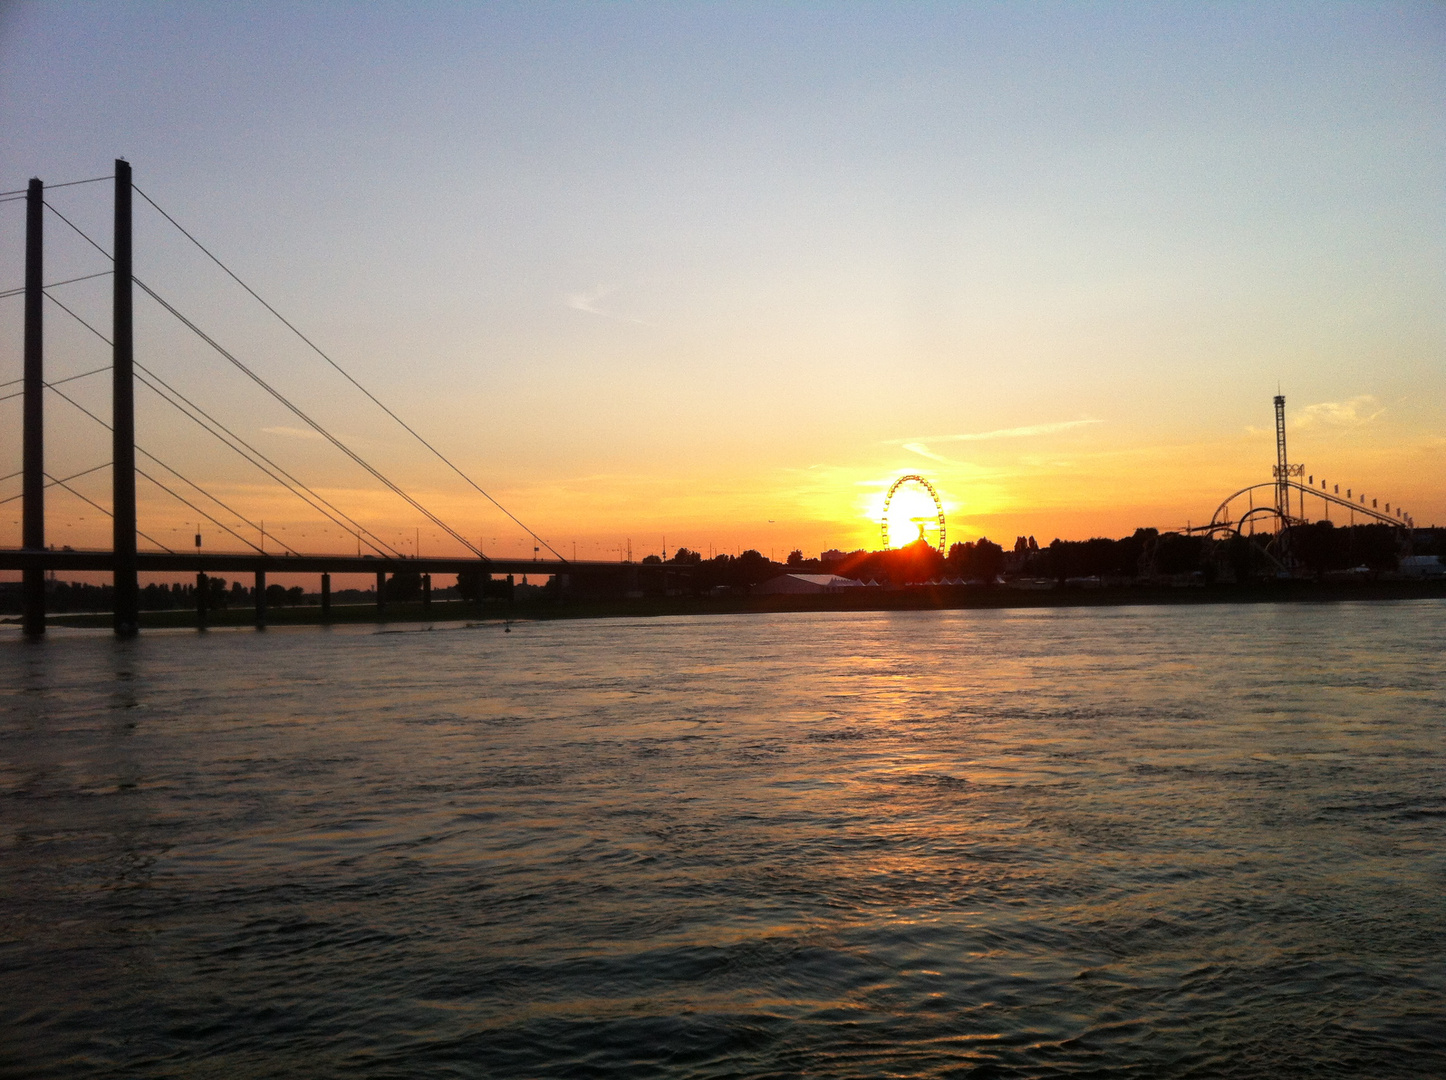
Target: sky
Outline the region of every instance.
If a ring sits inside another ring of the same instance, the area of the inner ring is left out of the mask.
[[[1225,495],[1271,478],[1274,394],[1286,394],[1292,457],[1315,475],[1407,508],[1419,524],[1446,523],[1446,13],[1439,3],[234,4],[50,2],[0,5],[0,191],[109,175],[118,156],[133,164],[135,183],[349,373],[565,557],[609,559],[686,546],[707,553],[877,546],[883,494],[900,475],[921,474],[940,492],[950,540],[1114,536],[1207,521]],[[451,526],[494,555],[528,554],[535,542],[415,442],[138,198],[135,275]],[[460,554],[461,546],[365,474],[144,295],[137,297],[137,359],[400,550]],[[203,504],[240,535],[258,525],[301,550],[347,550],[356,543],[141,387],[137,443],[236,510]],[[47,471],[65,477],[109,460],[108,433],[67,401],[48,399]],[[62,378],[108,364],[104,342],[52,304],[46,311],[47,377]],[[74,494],[50,490],[48,538],[75,546],[108,546],[109,522]],[[140,528],[163,544],[189,544],[197,514],[142,480]],[[105,270],[104,259],[53,215],[45,236],[48,282]],[[50,204],[108,248],[110,184],[55,189]],[[0,288],[23,282],[23,202],[0,203]],[[109,334],[107,279],[55,289],[77,315]],[[0,383],[20,378],[21,303],[0,298]],[[0,475],[19,469],[19,401],[0,401]],[[104,374],[65,384],[79,405],[109,414]],[[19,544],[19,501],[0,505],[0,545]],[[110,475],[103,468],[71,486],[106,506]],[[240,539],[204,522],[208,550],[239,549]]]

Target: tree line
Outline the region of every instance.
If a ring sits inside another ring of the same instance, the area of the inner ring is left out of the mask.
[[[754,550],[707,559],[683,546],[666,563],[693,567],[691,578],[698,592],[718,588],[745,589],[783,573],[829,573],[858,580],[897,585],[951,579],[987,584],[1002,576],[1055,579],[1088,578],[1119,581],[1197,576],[1203,581],[1244,580],[1274,576],[1283,563],[1291,563],[1316,576],[1363,567],[1372,572],[1394,570],[1403,551],[1403,531],[1384,524],[1339,526],[1325,521],[1291,527],[1272,547],[1273,534],[1217,538],[1141,527],[1126,537],[1070,541],[1056,538],[1043,547],[1031,536],[1018,536],[1010,549],[985,537],[952,544],[945,555],[922,540],[891,551],[855,550],[832,560],[808,559],[795,549],[781,565]],[[1415,530],[1410,548],[1413,553],[1446,555],[1446,530]],[[661,564],[665,561],[655,554],[644,559],[643,564]]]

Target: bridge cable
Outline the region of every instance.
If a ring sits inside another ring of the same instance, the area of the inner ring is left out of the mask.
[[[114,256],[90,237],[51,204],[47,200],[43,205],[74,231],[83,239],[102,254],[109,260],[114,262]]]
[[[48,284],[41,287],[45,290],[105,276],[110,276],[114,271],[103,271]],[[23,294],[26,290],[26,286],[0,291],[0,299],[8,298],[12,296]]]
[[[266,382],[141,281],[132,274],[132,281],[199,337],[296,415],[401,498],[485,562],[486,556],[476,547],[387,478]],[[47,202],[46,206],[83,239],[113,262],[113,256],[77,226]]]
[[[45,385],[53,386],[89,377],[89,376],[110,370],[110,365],[83,373],[56,380]],[[0,397],[1,402],[24,396],[24,391],[21,391]]]
[[[69,486],[65,481],[55,479],[47,473],[46,475],[52,482],[101,512],[108,517],[114,517],[112,511],[97,503]],[[138,529],[136,533],[169,554],[176,554],[174,550],[152,537]]]
[[[299,497],[302,497],[303,501],[308,503],[309,506],[320,511],[323,515],[333,522],[347,531],[352,531],[346,529],[346,525],[341,521],[337,520],[337,518],[333,517],[324,510],[316,506],[303,496],[301,496],[283,481],[278,478],[268,470],[258,464],[250,458],[243,452],[236,447],[232,445],[224,438],[200,420],[193,416],[174,401],[173,401],[162,392],[149,382],[143,376],[138,379],[141,382],[154,392],[169,404],[180,411],[190,419],[191,419],[209,433],[221,441],[231,449],[235,451],[251,463],[259,468],[269,476],[276,480],[294,494],[298,494]],[[211,420],[219,426],[226,430],[228,435],[232,435],[238,442],[242,442],[244,445],[248,445],[248,448],[253,449],[249,447],[249,444],[244,444],[244,440],[242,440],[229,431],[229,429],[225,429],[224,426],[215,421],[187,399],[186,399],[162,380],[147,369],[144,366],[137,363],[136,366],[140,368],[142,372],[159,382],[175,395],[180,398],[197,411],[202,413],[202,415],[206,415],[208,420]],[[109,339],[106,339],[96,328],[92,326],[64,304],[47,293],[45,295],[55,303],[63,310],[74,318],[94,334],[99,337],[108,344],[110,344]],[[108,370],[110,370],[110,366],[106,366],[80,375],[72,376],[66,379],[56,380],[55,382],[47,384],[50,388],[54,389],[55,386],[59,384],[81,378]],[[357,530],[365,532],[372,536],[376,534],[371,534],[370,530],[366,530],[343,513],[334,507],[330,507],[338,514],[348,522],[355,526]],[[181,478],[199,490],[209,498],[211,498],[219,504],[219,505],[226,506],[226,504],[220,502],[220,500],[216,499],[208,493],[182,476]],[[294,481],[297,485],[305,489],[317,499],[328,506],[332,506],[319,496],[316,496],[314,492],[311,492],[309,488],[305,488],[305,485],[300,483],[299,481]],[[226,507],[227,510],[236,515],[240,519],[253,527],[257,527],[239,514],[235,514],[237,513],[229,507]],[[367,544],[379,553],[385,555],[386,553],[368,540]],[[171,468],[163,462],[158,462],[169,470],[175,473],[175,470]],[[392,556],[400,557],[400,554],[393,549],[391,549]],[[99,422],[103,423],[98,417],[94,417],[93,414],[89,414],[87,410],[82,411],[87,411],[87,415],[90,415]],[[158,460],[151,455],[147,454],[148,457],[152,457],[152,460]],[[0,401],[7,400],[6,398],[0,398]],[[176,473],[177,477],[182,474]],[[286,470],[279,470],[284,473]],[[288,547],[288,550],[295,550]],[[73,400],[71,404],[76,404]],[[82,473],[76,475],[86,475]],[[87,470],[91,472],[96,470]],[[13,500],[4,500],[6,502]],[[376,539],[381,540],[378,536]],[[14,397],[18,395],[10,395]],[[259,451],[255,452],[259,455]],[[269,458],[265,460],[269,462]],[[276,468],[281,469],[277,465]],[[264,455],[261,455],[264,459]],[[285,474],[288,476],[291,474]],[[146,478],[150,479],[152,478],[148,477]],[[354,535],[358,535],[355,532]],[[74,477],[69,478],[73,479]]]
[[[136,367],[152,380],[208,421],[209,425],[169,397],[144,377],[138,377],[139,381],[169,404],[236,453],[294,494],[331,521],[360,540],[364,534],[372,539],[363,541],[380,555],[401,558],[401,554],[375,534],[351,518],[284,469],[187,398],[160,377],[138,362],[134,362]],[[47,293],[46,297],[108,345],[112,343],[101,332],[63,303]],[[281,479],[229,440],[233,440],[280,472],[287,480]],[[310,500],[315,500],[335,513],[336,517]],[[306,492],[310,499],[293,489],[292,484]],[[225,432],[224,436],[210,425]],[[96,371],[111,370],[107,366]],[[57,384],[70,380],[56,380]],[[371,540],[376,540],[381,546],[374,544]],[[1,402],[9,398],[0,398]]]
[[[176,469],[138,445],[136,451],[150,459],[211,500],[248,526],[257,530],[263,538],[269,536],[293,554],[301,554],[280,538],[269,533],[187,478]],[[137,468],[136,472],[241,541],[261,554],[266,554],[263,549],[178,494],[159,481]],[[108,430],[113,430],[111,426],[64,393],[47,383],[47,387],[74,407]]]
[[[137,375],[137,380],[170,405],[219,441],[337,526],[356,537],[382,556],[399,558],[404,557],[378,536],[356,522],[221,424],[141,365],[135,365],[145,375]]]
[[[44,184],[44,190],[52,190],[65,187],[74,186],[115,179],[113,174],[105,176],[54,184]],[[0,196],[7,196],[18,195],[23,197],[28,194],[28,188],[11,191],[0,192]]]
[[[45,297],[50,300],[102,341],[107,347],[112,347],[114,343],[101,332],[80,316],[72,309],[48,293],[44,293]],[[109,370],[109,367],[102,370]]]
[[[563,562],[568,562],[558,551],[521,521],[420,434],[389,408],[293,324],[248,285],[234,272],[136,185],[132,184],[132,188],[169,222],[249,294],[316,353],[442,462],[509,518]]]
[[[51,478],[51,483],[44,486],[48,487],[63,483],[66,481],[73,480],[111,466],[110,461],[72,475],[62,479]],[[0,506],[23,498],[23,493],[0,500]]]
[[[253,543],[248,539],[226,526],[207,512],[177,493],[169,487],[144,471],[138,467],[134,470],[137,474],[148,480],[153,484],[182,503],[232,535],[254,549],[262,555],[266,554],[264,548]],[[297,555],[301,554],[284,542],[273,536],[286,550],[292,554]],[[211,496],[202,489],[197,488],[224,508],[225,504]],[[177,472],[176,475],[189,484],[191,482]],[[256,527],[238,514],[236,516],[246,523]],[[263,537],[271,535],[258,528]],[[229,512],[236,513],[233,510]],[[148,453],[146,456],[151,457]],[[192,484],[193,488],[196,485]],[[228,511],[231,508],[227,507]]]
[[[245,364],[224,348],[139,279],[133,277],[134,283],[183,324],[291,412],[424,516],[480,558],[485,558],[477,547],[421,504],[302,410]]]

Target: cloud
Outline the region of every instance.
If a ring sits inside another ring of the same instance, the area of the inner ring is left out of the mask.
[[[919,442],[908,442],[902,444],[903,448],[926,458],[943,463],[952,463],[950,459],[932,452],[927,446]]]
[[[612,286],[599,286],[591,291],[568,294],[565,298],[565,305],[572,309],[612,320],[638,325],[648,326],[653,325],[639,318],[620,314],[607,310],[599,305],[602,300],[617,290]]]
[[[930,457],[935,456],[927,450],[926,443],[949,442],[967,442],[1026,437],[1053,433],[1073,428],[1103,422],[1097,419],[1080,419],[979,432],[926,437],[893,441],[888,445],[898,445]]]
[[[262,433],[288,438],[309,441],[328,441],[323,435],[312,429],[279,425],[261,428]],[[376,440],[344,432],[332,432],[336,439],[344,445],[353,449],[379,446]]]
[[[1357,427],[1369,423],[1384,413],[1385,409],[1373,395],[1361,395],[1342,402],[1323,402],[1306,406],[1296,412],[1292,419],[1292,426],[1296,428],[1307,428],[1321,426],[1346,427]]]

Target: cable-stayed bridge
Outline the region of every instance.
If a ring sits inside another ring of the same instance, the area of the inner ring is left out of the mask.
[[[0,569],[23,572],[23,629],[33,637],[45,633],[45,574],[57,571],[102,571],[114,575],[114,631],[123,636],[138,632],[141,573],[197,573],[197,595],[204,604],[205,576],[226,573],[254,574],[258,621],[265,621],[266,574],[320,574],[324,611],[328,607],[331,573],[375,574],[380,605],[388,574],[554,575],[567,582],[608,580],[636,589],[638,574],[651,571],[632,563],[569,560],[518,518],[298,328],[133,182],[130,163],[117,159],[113,175],[50,185],[49,189],[110,182],[114,192],[114,228],[109,249],[46,199],[47,184],[33,178],[26,189],[0,193],[0,202],[25,201],[25,284],[0,292],[0,300],[24,298],[23,378],[0,386],[0,401],[23,398],[22,468],[2,481],[22,480],[22,492],[0,502],[22,501],[22,547],[0,549]],[[311,352],[333,369],[486,504],[532,537],[534,559],[494,558],[275,385],[134,272],[133,207],[136,195]],[[134,296],[137,290],[303,426],[467,553],[456,557],[424,558],[405,554],[378,529],[367,525],[237,432],[238,423],[223,421],[135,356]],[[325,520],[355,540],[357,554],[306,554],[137,442],[134,391],[137,383]],[[111,460],[65,476],[52,476],[45,468],[45,397],[47,393],[110,431]],[[199,551],[176,550],[140,529],[137,519],[136,480],[146,481],[240,544],[241,550],[227,553]],[[112,548],[105,550],[56,550],[46,541],[45,510],[47,489],[61,489],[112,520]],[[76,322],[110,349],[111,364],[63,379],[45,380],[44,328],[47,309]],[[107,261],[109,269],[46,284],[44,277],[46,223],[50,221],[78,237]],[[59,298],[61,287],[108,276],[112,286],[110,335]],[[110,373],[111,409],[108,419],[77,400],[69,383]],[[113,484],[108,508],[74,486],[79,479],[108,468]],[[651,573],[681,573],[672,566]]]

